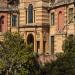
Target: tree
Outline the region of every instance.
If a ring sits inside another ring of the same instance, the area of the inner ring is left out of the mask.
[[[23,38],[21,38],[23,37],[19,35],[21,34],[15,33],[9,33],[9,32],[4,35],[4,39],[1,43],[0,41],[0,71],[2,74],[3,75],[3,74],[6,75],[4,74],[11,75],[29,75],[27,74],[32,73],[31,71],[32,70],[34,71],[33,74],[34,72],[35,74],[35,70],[38,70],[34,67],[38,67],[38,64],[34,62],[36,62],[35,57],[33,52],[32,47],[31,45],[27,46],[26,47],[26,43],[25,43]]]
[[[53,61],[53,62],[48,64],[44,66],[44,71],[45,75],[75,75],[75,36],[71,35],[67,37],[64,41],[63,45],[63,49],[64,53],[58,54],[57,58],[58,57],[59,58],[55,61]]]

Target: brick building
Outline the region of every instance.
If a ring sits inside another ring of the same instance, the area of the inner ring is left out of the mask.
[[[27,44],[31,44],[31,43],[33,44],[34,52],[37,52],[39,54],[54,54],[58,52],[62,52],[62,45],[64,40],[66,36],[71,34],[75,34],[75,26],[74,19],[75,9],[75,5],[74,7],[75,1],[73,0],[7,0],[8,18],[5,20],[7,25],[2,27],[6,28],[4,30],[4,32],[8,31],[15,32],[13,31],[17,31],[22,35],[23,35],[25,40]],[[4,12],[1,9],[2,13]]]
[[[7,16],[8,18],[7,11],[8,13],[7,6],[7,1],[5,0],[0,0],[0,34],[6,32],[7,30],[7,19],[8,21]]]

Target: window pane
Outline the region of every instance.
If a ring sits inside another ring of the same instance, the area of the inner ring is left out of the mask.
[[[27,9],[26,11],[26,25],[27,23]]]
[[[55,19],[54,13],[51,13],[51,25],[54,25]]]
[[[35,9],[34,11],[34,24],[35,22]]]
[[[4,16],[0,16],[0,32],[2,32],[2,28],[4,23]]]
[[[73,8],[70,8],[69,11],[69,23],[72,23],[73,21]]]
[[[17,15],[13,15],[12,18],[12,26],[16,26],[17,24]]]
[[[33,23],[33,7],[31,3],[28,8],[28,23]]]
[[[54,54],[54,36],[51,36],[51,54]]]

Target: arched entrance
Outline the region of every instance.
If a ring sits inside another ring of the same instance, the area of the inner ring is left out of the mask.
[[[32,34],[29,34],[27,38],[27,43],[28,45],[32,44],[34,49],[34,38]]]

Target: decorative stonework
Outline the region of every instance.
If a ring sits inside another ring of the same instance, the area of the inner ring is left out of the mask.
[[[54,38],[54,51],[55,53],[60,52],[62,52],[62,48],[63,40],[64,40],[66,35],[73,34],[74,34],[75,30],[74,27],[75,29],[74,23],[70,23],[68,22],[69,16],[68,18],[69,11],[68,13],[69,8],[74,8],[74,0],[20,0],[18,1],[20,2],[16,2],[19,0],[10,0],[10,1],[8,0],[9,1],[7,5],[7,0],[1,0],[0,1],[0,16],[3,16],[3,14],[5,18],[3,28],[3,33],[8,31],[14,32],[18,32],[23,35],[26,42],[27,42],[27,38],[29,34],[32,34],[34,37],[34,52],[38,52],[38,54],[47,54],[45,53],[51,54],[51,45],[52,47],[51,40],[52,35]],[[28,23],[28,8],[29,4],[32,4],[33,6],[33,23]],[[15,14],[19,17],[17,19],[18,21],[16,27],[12,27],[12,15]],[[52,12],[56,13],[54,14],[55,18],[54,17],[55,22],[54,25],[51,25],[51,14]],[[61,14],[59,16],[59,12],[63,14]],[[6,10],[4,9],[5,7],[6,9]]]

